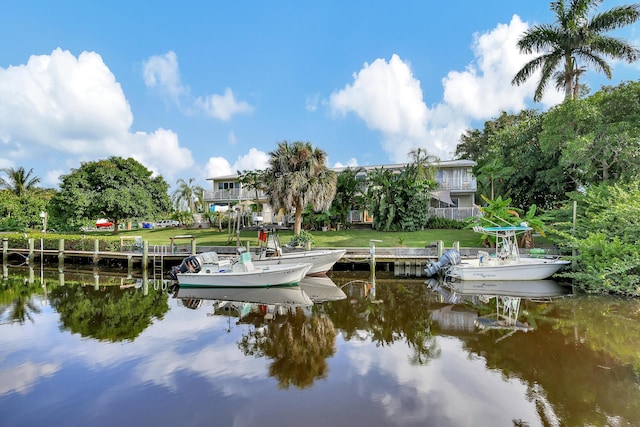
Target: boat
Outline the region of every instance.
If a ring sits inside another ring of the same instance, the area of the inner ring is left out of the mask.
[[[306,275],[317,276],[325,275],[334,265],[339,260],[345,255],[347,249],[318,249],[310,250],[298,248],[292,248],[287,245],[281,245],[277,231],[279,226],[263,226],[259,227],[246,227],[245,230],[249,229],[258,231],[258,238],[260,245],[252,256],[252,261],[255,266],[272,266],[295,263],[311,263],[312,266]]]
[[[235,262],[228,259],[220,259],[216,252],[205,252],[199,254],[186,257],[179,266],[172,267],[169,275],[177,281],[181,288],[186,287],[224,287],[259,288],[297,286],[312,266],[310,263],[297,263],[276,265],[256,266],[251,262],[250,255],[246,252],[241,254],[239,261]]]
[[[495,253],[491,254],[486,251],[478,251],[478,258],[462,260],[460,254],[454,250],[447,251],[440,260],[424,269],[428,276],[433,276],[437,271],[444,270],[446,276],[453,279],[462,280],[520,281],[527,280],[543,280],[551,277],[563,267],[569,264],[568,260],[563,260],[556,256],[520,256],[516,235],[533,230],[526,225],[515,226],[474,227],[475,232],[491,235],[495,237],[496,242]]]

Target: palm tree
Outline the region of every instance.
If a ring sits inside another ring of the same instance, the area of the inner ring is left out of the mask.
[[[32,178],[33,169],[30,169],[27,173],[23,167],[19,167],[18,169],[8,168],[0,169],[0,171],[5,173],[8,179],[0,178],[0,189],[4,189],[9,191],[17,196],[22,196],[27,193],[36,189],[36,185],[41,181],[39,177],[33,176]]]
[[[495,157],[493,160],[478,169],[478,180],[489,185],[490,185],[491,200],[495,200],[495,185],[496,181],[501,182],[514,173],[514,168],[509,166],[504,166],[500,160]]]
[[[178,179],[176,183],[177,187],[172,194],[171,198],[177,210],[179,210],[180,205],[184,203],[191,213],[195,213],[203,192],[204,190],[201,186],[193,184],[196,178],[189,178],[188,182],[183,179]]]
[[[624,40],[604,35],[605,32],[635,23],[640,17],[640,4],[618,6],[589,18],[589,12],[602,2],[602,0],[569,0],[569,4],[564,0],[551,2],[550,8],[556,14],[556,22],[552,24],[543,24],[534,26],[524,33],[517,43],[519,50],[525,54],[540,53],[542,54],[525,64],[512,80],[512,84],[519,85],[524,83],[540,68],[541,76],[534,95],[534,101],[540,101],[545,88],[557,69],[563,69],[565,100],[573,99],[573,87],[577,70],[576,60],[579,60],[601,72],[611,79],[611,68],[603,57],[625,60],[630,63],[640,58],[640,51]]]
[[[299,236],[301,229],[302,213],[306,206],[311,205],[316,212],[326,212],[330,207],[336,192],[336,174],[325,166],[327,155],[323,150],[313,147],[309,141],[305,143],[298,141],[291,143],[284,141],[279,143],[275,151],[270,152],[269,167],[265,173],[265,185],[269,202],[276,212],[282,208],[288,211],[295,210],[294,234]]]
[[[573,69],[572,98],[575,99],[579,99],[581,94],[585,95],[589,93],[589,89],[587,85],[580,84],[580,79],[587,71],[586,67],[575,64]],[[554,73],[555,86],[557,90],[560,91],[564,90],[566,80],[564,71],[558,71]]]

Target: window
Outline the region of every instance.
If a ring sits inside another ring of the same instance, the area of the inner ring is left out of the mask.
[[[219,182],[218,185],[218,189],[221,190],[225,190],[237,188],[237,186],[240,184],[233,182]]]

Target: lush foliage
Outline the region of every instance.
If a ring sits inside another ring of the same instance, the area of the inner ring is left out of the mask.
[[[295,213],[294,233],[299,234],[301,229],[302,213],[307,206],[311,205],[314,211],[325,211],[329,209],[336,192],[336,174],[326,167],[326,153],[322,150],[314,147],[308,142],[304,143],[299,141],[292,143],[284,141],[279,143],[277,149],[270,152],[269,167],[264,174],[266,190],[270,204],[276,212],[280,209]]]
[[[46,208],[48,202],[52,196],[53,190],[39,188],[37,185],[40,181],[40,178],[32,175],[33,170],[26,171],[21,167],[17,169],[9,168],[1,169],[0,172],[6,173],[6,178],[0,177],[0,231],[25,231],[30,228],[42,228],[43,224],[40,214],[47,209]]]
[[[427,223],[430,203],[430,192],[437,188],[433,163],[438,160],[428,155],[423,150],[419,149],[410,153],[413,158],[413,162],[407,165],[402,171],[398,172],[383,168],[369,172],[367,179],[368,184],[367,193],[367,207],[369,212],[374,218],[373,228],[382,231],[416,231],[424,228]]]
[[[575,192],[570,195],[570,200],[558,215],[558,219],[565,219],[563,226],[564,245],[578,253],[573,271],[563,274],[574,279],[576,284],[586,291],[593,293],[616,293],[640,297],[640,249],[638,245],[640,238],[640,182],[635,181],[628,184],[621,183],[612,185],[604,184],[590,187],[584,192]],[[576,225],[574,230],[572,221],[573,201],[576,201]]]
[[[161,176],[152,177],[152,173],[136,160],[113,157],[106,160],[84,163],[78,168],[61,178],[60,190],[52,200],[52,217],[58,221],[57,228],[62,229],[77,228],[90,218],[94,221],[99,218],[106,218],[114,223],[114,229],[118,231],[118,225],[122,220],[141,218],[155,218],[171,210],[167,184]]]

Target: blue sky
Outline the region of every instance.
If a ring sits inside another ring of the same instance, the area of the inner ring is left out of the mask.
[[[0,167],[31,167],[45,186],[57,187],[59,177],[84,162],[114,156],[133,157],[174,185],[177,179],[194,178],[208,189],[208,178],[266,166],[268,155],[282,141],[308,141],[327,152],[330,166],[376,165],[406,161],[408,151],[419,146],[444,160],[452,158],[461,133],[499,115],[501,111],[516,112],[526,107],[545,110],[561,101],[563,96],[551,88],[540,104],[531,103],[536,80],[517,88],[509,84],[514,74],[528,59],[514,48],[518,37],[530,26],[554,21],[546,0],[425,1],[246,1],[122,2],[0,0]],[[603,85],[638,79],[640,64],[613,63],[613,80],[590,72],[584,81],[595,91]],[[639,46],[638,24],[614,33]],[[631,2],[605,0],[600,10]]]

